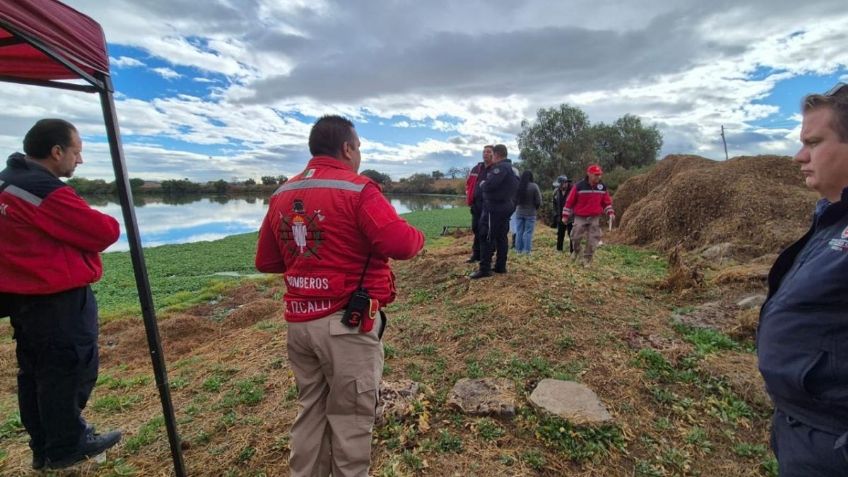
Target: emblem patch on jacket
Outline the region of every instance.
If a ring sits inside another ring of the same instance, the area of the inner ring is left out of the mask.
[[[325,219],[320,210],[316,210],[311,214],[306,213],[303,201],[300,199],[295,199],[292,206],[292,214],[287,217],[281,214],[280,237],[289,251],[297,255],[301,255],[305,257],[310,257],[314,256],[320,258],[317,251],[321,244],[322,240],[322,232],[318,223]]]
[[[841,238],[834,238],[829,241],[830,248],[836,251],[848,252],[848,226],[841,233]]]

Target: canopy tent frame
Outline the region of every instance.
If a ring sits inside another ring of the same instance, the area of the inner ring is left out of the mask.
[[[105,72],[94,69],[90,74],[61,51],[18,27],[8,20],[7,0],[0,1],[0,27],[12,36],[0,40],[0,53],[5,48],[27,44],[65,68],[76,78],[84,80],[88,85],[22,76],[0,75],[0,81],[99,94],[116,184],[124,221],[149,350],[164,417],[175,472],[178,477],[184,477],[186,473],[167,376],[167,372],[156,318],[154,305],[133,203],[113,94],[114,90],[107,64]],[[88,23],[99,26],[92,20],[55,0],[16,2],[16,8],[32,8],[32,14],[37,14],[35,2],[40,9],[61,6],[63,14],[72,12]],[[105,56],[106,47],[105,38],[100,46]],[[5,59],[0,54],[0,67]],[[27,6],[21,7],[26,2]]]

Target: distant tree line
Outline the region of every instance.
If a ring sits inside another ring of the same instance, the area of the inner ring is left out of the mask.
[[[263,191],[275,188],[289,179],[283,175],[276,176],[263,176],[258,184],[252,177],[244,181],[234,180],[229,182],[222,179],[203,183],[193,182],[187,178],[158,181],[147,181],[137,178],[128,179],[133,195],[149,193],[170,195],[193,194],[222,194],[244,192]],[[113,195],[117,193],[117,187],[114,181],[110,182],[100,179],[88,179],[75,177],[68,180],[67,184],[73,187],[80,195]]]
[[[455,195],[464,193],[465,177],[471,168],[451,168],[447,174],[441,171],[433,171],[429,174],[423,173],[417,173],[393,182],[389,176],[372,169],[363,170],[360,174],[370,178],[381,185],[384,192],[404,194],[412,193],[435,194],[444,194]]]
[[[538,183],[551,183],[561,174],[577,179],[584,177],[586,167],[593,163],[600,164],[606,173],[605,182],[617,175],[625,178],[631,175],[627,172],[654,164],[664,141],[656,125],[644,126],[639,117],[627,114],[610,124],[601,123],[591,124],[585,112],[574,106],[563,104],[558,107],[538,109],[536,121],[522,121],[522,129],[517,138],[520,152],[519,168],[532,170]]]

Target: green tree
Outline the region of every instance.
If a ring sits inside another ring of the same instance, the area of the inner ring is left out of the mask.
[[[653,164],[662,145],[662,136],[656,126],[645,127],[637,116],[627,114],[610,125],[602,123],[591,125],[585,113],[578,108],[564,104],[557,108],[539,109],[535,122],[522,121],[522,129],[518,137],[522,167],[533,171],[539,183],[551,183],[560,173],[576,178],[583,177],[586,166],[592,163],[599,163],[606,171],[618,168],[629,169]]]
[[[411,192],[430,192],[433,183],[435,179],[431,175],[420,173],[416,173],[405,180],[408,185]]]
[[[211,186],[214,191],[219,194],[225,194],[228,190],[229,185],[225,180],[221,179],[210,183]]]
[[[558,107],[538,110],[536,120],[532,123],[525,120],[521,124],[522,130],[518,136],[518,142],[522,167],[533,171],[538,183],[548,183],[561,174],[575,175],[577,171],[582,169],[595,158],[593,151],[590,123],[586,114],[578,108],[563,103]]]
[[[371,179],[380,184],[387,184],[391,183],[391,178],[386,174],[384,174],[372,169],[367,169],[359,173]]]
[[[278,183],[278,181],[276,177],[272,176],[262,176],[261,179],[261,183],[264,185],[273,185]]]
[[[130,187],[133,192],[137,191],[138,190],[143,186],[145,182],[143,179],[137,178],[130,178],[129,181]]]
[[[661,134],[655,125],[648,127],[643,126],[640,118],[633,115],[628,114],[616,120],[612,125],[600,124],[593,126],[596,155],[604,168],[612,169],[616,167],[630,169],[652,164],[656,159],[663,142]]]
[[[444,178],[445,174],[441,171],[435,170],[436,171],[432,171],[432,175],[433,179],[440,179]]]

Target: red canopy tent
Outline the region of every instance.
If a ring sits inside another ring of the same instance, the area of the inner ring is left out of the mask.
[[[113,95],[105,38],[101,26],[89,17],[55,0],[0,0],[0,81],[20,83],[94,93],[98,93],[100,97],[117,185],[154,372],[162,404],[176,475],[184,476],[185,472],[158,328],[123,153]]]

